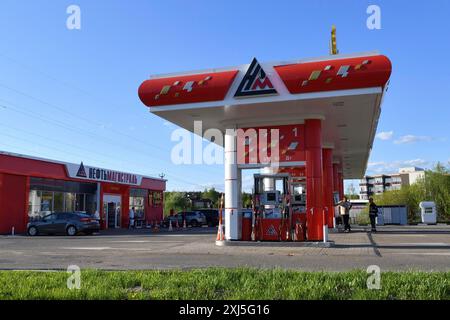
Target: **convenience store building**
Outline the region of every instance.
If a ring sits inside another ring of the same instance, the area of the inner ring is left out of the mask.
[[[84,211],[89,214],[94,214],[98,212],[102,229],[117,228],[127,228],[129,219],[129,209],[134,206],[136,214],[136,218],[144,224],[150,224],[163,220],[163,194],[166,184],[166,180],[137,174],[112,170],[79,164],[69,163],[4,152],[0,151],[0,234],[8,234],[12,232],[13,228],[16,233],[26,232],[26,224],[30,218],[52,212]]]

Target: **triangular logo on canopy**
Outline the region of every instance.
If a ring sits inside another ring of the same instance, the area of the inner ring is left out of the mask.
[[[237,97],[245,97],[261,95],[269,95],[278,94],[271,81],[259,63],[256,58],[254,58],[248,69],[237,90],[234,96]]]
[[[78,177],[82,177],[86,178],[87,176],[84,165],[83,166],[83,162],[82,161],[76,175]]]

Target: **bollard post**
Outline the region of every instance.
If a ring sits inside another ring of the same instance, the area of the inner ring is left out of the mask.
[[[328,231],[327,214],[328,209],[326,206],[323,211],[324,222],[323,225],[323,241],[324,243],[328,242]]]

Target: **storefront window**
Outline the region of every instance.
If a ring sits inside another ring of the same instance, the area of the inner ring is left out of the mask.
[[[86,199],[86,203],[84,209],[79,211],[85,211],[89,214],[94,214],[96,210],[97,203],[96,202],[96,196],[92,194],[87,194],[85,195]]]
[[[160,207],[162,204],[162,192],[157,191],[153,191],[149,193],[149,202],[150,206],[155,207]]]
[[[29,208],[28,215],[31,217],[38,217],[40,212],[41,212],[41,192],[35,190],[31,190],[29,196]]]
[[[51,192],[41,192],[41,196],[40,209],[42,211],[53,211],[53,193]]]
[[[64,200],[65,206],[64,211],[70,212],[71,211],[75,211],[75,204],[76,194],[74,193],[64,193]],[[79,210],[82,211],[84,210]]]
[[[54,192],[53,200],[54,202],[53,207],[53,211],[58,212],[63,212],[64,210],[64,193],[60,192]]]
[[[33,218],[45,215],[51,212],[61,212],[84,211],[90,214],[94,214],[96,209],[96,185],[89,183],[82,183],[47,179],[35,178],[31,177],[30,180],[29,205],[28,212],[30,218]]]
[[[135,216],[137,219],[141,219],[143,218],[145,214],[144,207],[144,197],[130,197],[130,208],[134,207],[135,215]]]
[[[145,199],[147,195],[147,190],[143,189],[132,189],[134,188],[130,189],[130,201],[129,206],[130,208],[134,207],[135,215],[136,219],[143,219],[145,216]]]
[[[85,211],[85,201],[86,195],[84,194],[76,194],[75,209],[75,211]]]

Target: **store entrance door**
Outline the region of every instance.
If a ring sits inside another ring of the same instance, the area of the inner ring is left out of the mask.
[[[103,195],[103,211],[107,221],[107,225],[108,229],[119,228],[121,227],[121,195]]]

